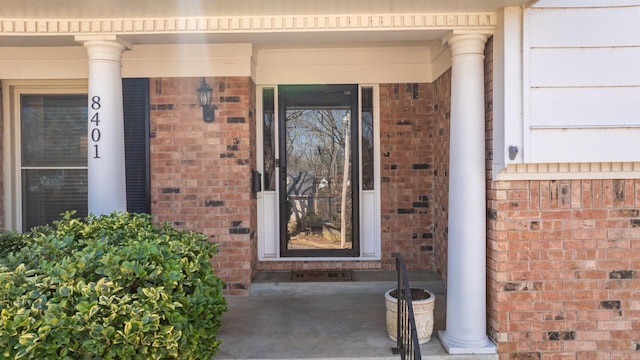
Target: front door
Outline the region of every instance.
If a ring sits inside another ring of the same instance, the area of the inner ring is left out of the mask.
[[[278,165],[279,186],[280,250],[281,256],[334,257],[342,256],[355,257],[359,255],[359,204],[358,85],[290,85],[278,87],[279,134]]]

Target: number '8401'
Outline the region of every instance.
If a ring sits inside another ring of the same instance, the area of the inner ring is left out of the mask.
[[[94,149],[94,154],[93,158],[100,158],[99,153],[99,142],[101,138],[101,132],[99,128],[100,118],[100,113],[99,111],[101,107],[101,102],[100,104],[101,98],[98,96],[93,96],[91,99],[91,106],[90,104],[91,109],[96,111],[92,117],[91,116],[90,122],[94,124],[94,128],[90,130],[90,135],[91,139],[95,144],[93,145]]]

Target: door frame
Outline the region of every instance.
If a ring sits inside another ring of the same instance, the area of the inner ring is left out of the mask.
[[[381,173],[380,164],[381,160],[380,135],[380,92],[378,84],[360,83],[358,87],[358,108],[360,116],[362,91],[366,88],[371,90],[373,94],[373,115],[374,165],[374,189],[365,190],[359,189],[360,202],[359,200],[360,220],[359,238],[360,253],[350,257],[335,257],[331,256],[315,257],[301,256],[281,257],[280,252],[280,236],[278,200],[279,191],[277,185],[275,190],[268,190],[264,188],[256,194],[258,210],[257,217],[258,223],[257,238],[258,261],[270,262],[275,261],[366,261],[381,261],[382,246],[381,241]],[[276,155],[279,145],[277,141],[279,100],[278,95],[279,84],[257,84],[256,89],[256,144],[257,168],[260,173],[265,173],[265,159],[264,136],[275,136]],[[265,134],[264,122],[265,118],[265,109],[269,106],[273,106],[275,120],[275,133],[271,135]],[[272,105],[264,105],[264,92],[273,90]]]

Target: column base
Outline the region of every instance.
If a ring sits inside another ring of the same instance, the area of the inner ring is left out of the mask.
[[[440,330],[438,332],[438,336],[442,344],[446,350],[450,354],[497,354],[497,347],[488,337],[484,337],[486,341],[480,341],[480,344],[474,344],[470,346],[458,340],[455,340],[447,336],[446,331]]]

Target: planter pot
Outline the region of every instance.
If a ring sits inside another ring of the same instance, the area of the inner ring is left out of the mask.
[[[428,298],[421,300],[412,300],[413,309],[419,343],[423,344],[429,341],[433,332],[434,320],[433,314],[435,299],[435,295],[427,290],[421,289],[417,289],[429,295]],[[385,293],[386,313],[386,322],[388,334],[393,341],[397,341],[397,298],[391,296],[391,292],[396,290],[392,289]]]

